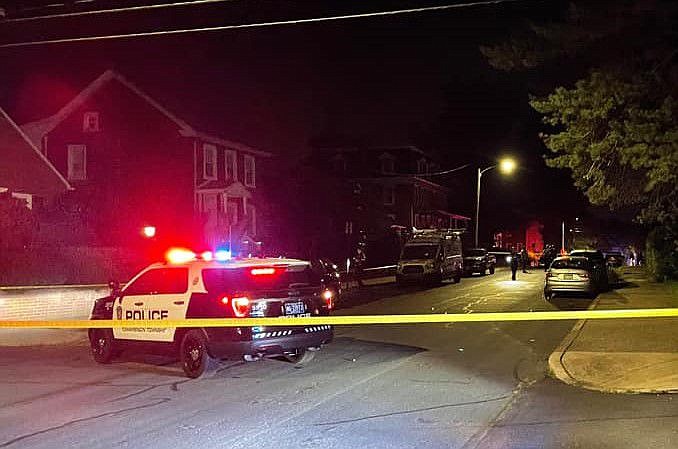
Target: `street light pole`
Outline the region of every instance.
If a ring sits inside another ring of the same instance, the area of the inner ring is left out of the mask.
[[[479,221],[480,194],[481,188],[481,178],[483,173],[497,167],[497,165],[494,165],[481,170],[479,167],[477,170],[477,194],[476,203],[475,226],[474,245],[477,249],[478,245]]]
[[[516,165],[514,160],[510,158],[504,158],[497,164],[482,169],[478,168],[477,171],[477,187],[476,206],[474,242],[477,249],[478,245],[479,219],[480,196],[481,188],[481,180],[483,173],[493,169],[499,167],[501,172],[505,174],[509,174],[514,171]]]

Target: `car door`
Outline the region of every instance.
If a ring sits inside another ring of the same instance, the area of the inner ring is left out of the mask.
[[[133,325],[133,321],[137,320],[184,319],[189,297],[188,278],[189,271],[187,267],[158,267],[149,269],[141,274],[127,285],[116,300],[115,307],[115,318],[128,321],[124,327],[114,328],[114,337],[120,339],[144,340],[153,341],[173,341],[175,328],[147,328]]]

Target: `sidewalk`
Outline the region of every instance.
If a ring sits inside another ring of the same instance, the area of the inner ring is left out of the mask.
[[[651,393],[678,392],[678,318],[664,318],[660,319],[584,320],[578,322],[549,358],[549,367],[552,375],[565,383],[593,390],[614,393]],[[625,267],[622,272],[624,286],[600,295],[590,308],[600,309],[664,308],[678,307],[678,284],[674,282],[661,284],[648,281],[641,268]]]

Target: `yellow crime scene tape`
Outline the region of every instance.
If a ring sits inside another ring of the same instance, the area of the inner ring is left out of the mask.
[[[450,314],[371,315],[333,316],[258,318],[221,318],[166,320],[10,320],[0,321],[0,328],[40,328],[63,329],[140,327],[150,328],[223,327],[272,326],[356,325],[403,324],[474,322],[525,321],[599,319],[660,318],[678,317],[678,308],[656,308],[651,309],[586,310],[572,311],[501,312]]]

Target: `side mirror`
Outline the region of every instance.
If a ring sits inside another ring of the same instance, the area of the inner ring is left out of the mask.
[[[110,281],[109,281],[108,285],[110,289],[110,293],[111,297],[115,298],[119,296],[120,292],[120,286],[119,282],[112,280]]]

